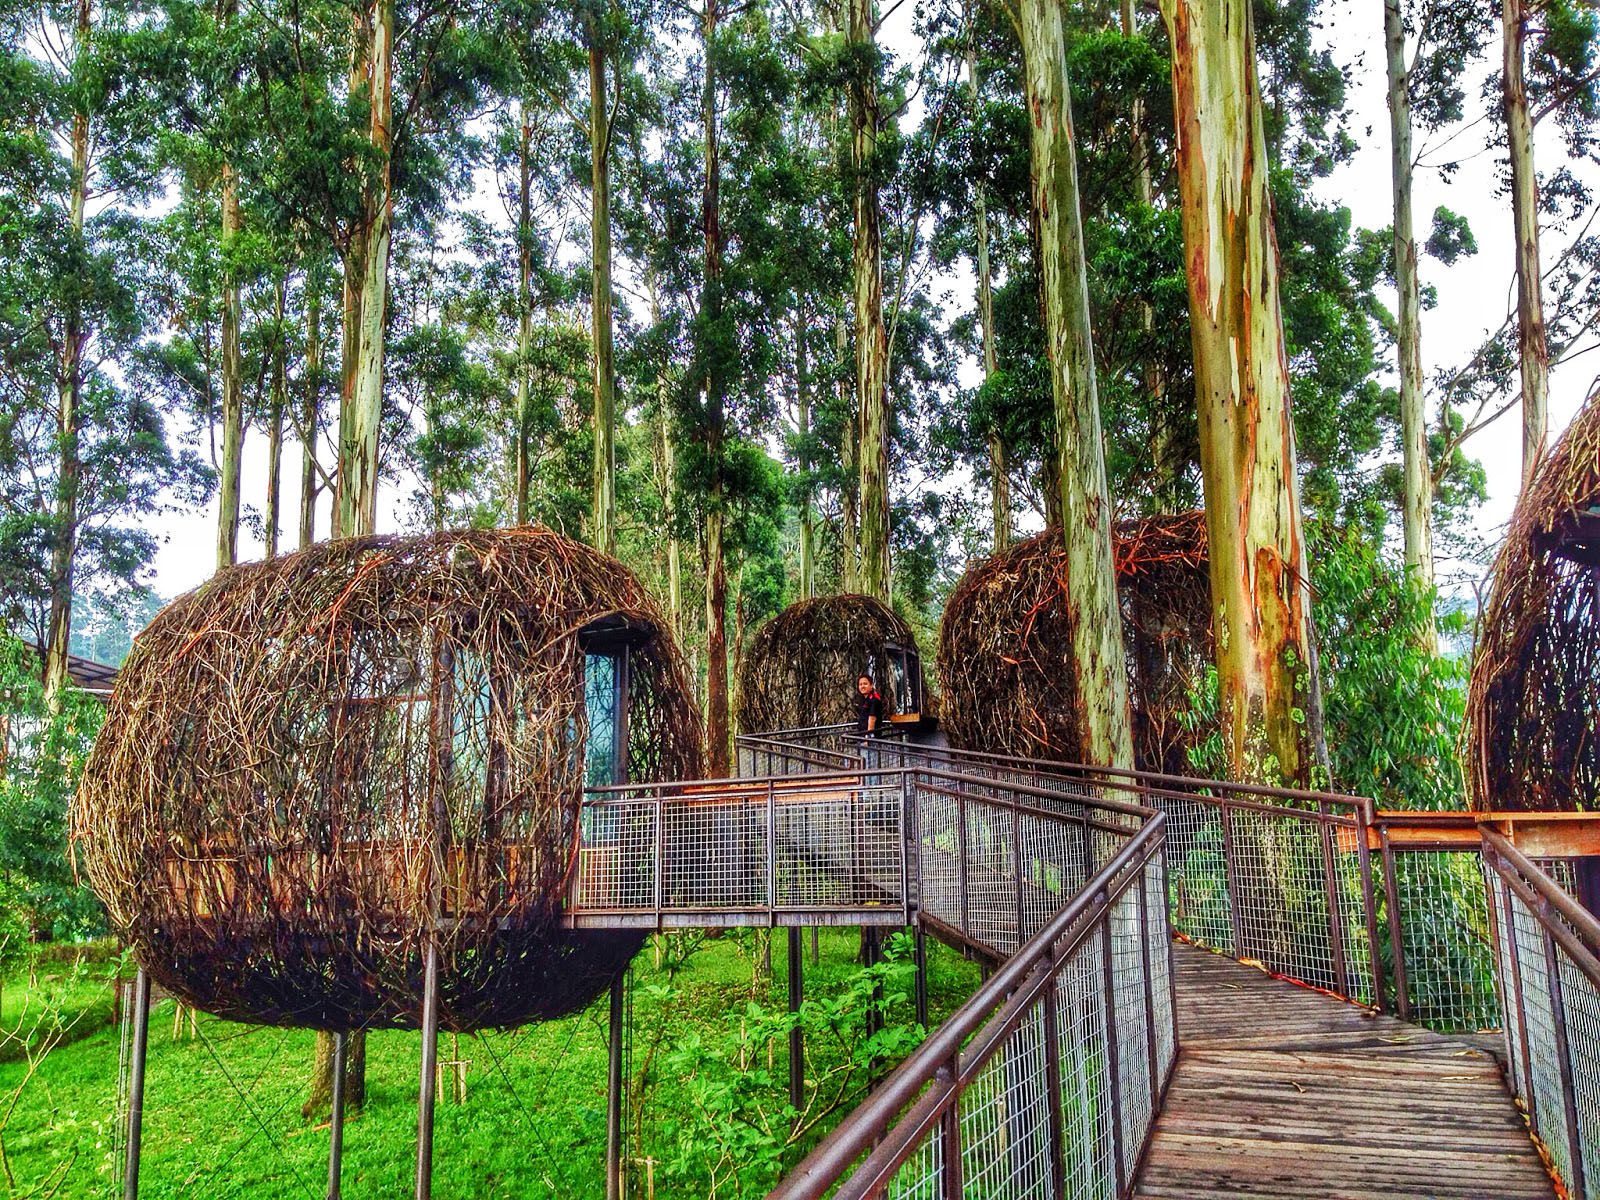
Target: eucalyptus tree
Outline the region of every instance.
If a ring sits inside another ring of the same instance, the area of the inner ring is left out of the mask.
[[[1220,708],[1229,769],[1237,776],[1303,784],[1311,780],[1313,757],[1306,712],[1315,701],[1307,559],[1299,502],[1295,444],[1270,192],[1269,146],[1257,70],[1253,21],[1247,0],[1163,0],[1162,9],[1171,42],[1173,89],[1197,388]]]
[[[5,515],[0,531],[7,608],[31,618],[44,649],[44,687],[51,704],[57,704],[66,676],[74,588],[137,580],[151,539],[133,526],[132,517],[161,508],[174,488],[192,500],[206,482],[196,463],[171,449],[162,418],[121,372],[154,325],[140,280],[142,225],[128,207],[147,198],[156,183],[150,148],[161,115],[152,101],[174,66],[163,54],[160,32],[124,3],[78,0],[74,3],[17,3],[0,10],[0,54],[4,54],[7,90],[0,121],[9,149],[0,165],[0,254],[7,262],[0,289],[0,483]]]

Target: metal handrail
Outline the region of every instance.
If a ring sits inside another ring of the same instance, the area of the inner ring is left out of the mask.
[[[1372,798],[1350,794],[1278,787],[1193,776],[1175,775],[1130,768],[1105,767],[1072,762],[1020,757],[947,747],[925,747],[912,744],[898,745],[894,747],[899,752],[931,758],[942,756],[952,759],[992,763],[1010,769],[1022,768],[1073,780],[1088,778],[1134,781],[1137,786],[1169,790],[1169,794],[1191,796],[1198,789],[1221,789],[1233,794],[1317,804],[1327,804],[1373,812]],[[871,739],[846,734],[844,741],[870,746]]]
[[[963,1088],[994,1055],[1019,1015],[1043,994],[1062,965],[1109,916],[1112,904],[1135,884],[1146,864],[1162,849],[1166,818],[1157,812],[1129,841],[1046,925],[990,976],[955,1014],[936,1029],[769,1194],[769,1200],[815,1200],[830,1193],[836,1200],[853,1200],[875,1194],[960,1097]],[[963,1046],[982,1030],[988,1034],[963,1052]],[[844,1178],[865,1155],[859,1170]]]

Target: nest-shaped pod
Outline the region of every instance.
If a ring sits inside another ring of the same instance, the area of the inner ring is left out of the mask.
[[[159,984],[198,1008],[242,1021],[337,1030],[418,1025],[426,947],[436,939],[440,957],[440,1023],[451,1030],[503,1026],[570,1013],[599,994],[639,947],[638,936],[567,932],[560,919],[575,858],[585,781],[682,779],[699,773],[703,740],[686,675],[662,617],[637,580],[617,561],[542,528],[335,541],[268,563],[231,568],[164,609],[134,643],[72,813],[77,856],[116,927]]]
[[[871,675],[884,699],[887,712],[920,710],[924,682],[913,630],[892,608],[875,598],[857,594],[843,594],[804,600],[788,607],[765,622],[752,637],[739,665],[737,715],[740,732],[750,734],[854,721],[856,713],[856,680],[863,673]]]
[[[942,723],[952,745],[960,748],[1061,761],[1082,761],[1067,605],[1069,584],[1061,530],[1052,527],[972,566],[952,592],[942,618],[938,658]],[[1179,723],[1191,689],[1211,657],[1210,593],[1204,515],[1199,512],[1122,521],[1115,530],[1114,550],[1130,685],[1136,761],[1140,768],[1184,774],[1192,738]]]
[[[1482,616],[1467,699],[1467,775],[1471,805],[1482,810],[1600,811],[1600,395],[1589,400],[1524,490],[1493,568],[1488,600]]]

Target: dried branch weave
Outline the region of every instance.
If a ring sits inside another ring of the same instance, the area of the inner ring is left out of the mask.
[[[1069,583],[1061,531],[1053,527],[973,566],[950,594],[941,625],[938,667],[942,693],[942,721],[952,746],[1061,761],[1081,760],[1067,599]],[[1186,750],[1191,741],[1176,717],[1187,704],[1189,690],[1211,656],[1210,594],[1203,513],[1194,512],[1122,522],[1116,530],[1115,555],[1132,701],[1136,759],[1141,768],[1179,773],[1188,770]]]
[[[1466,748],[1469,801],[1475,809],[1600,811],[1600,567],[1579,563],[1556,552],[1563,542],[1570,542],[1579,516],[1600,502],[1600,393],[1594,393],[1545,460],[1519,501],[1493,568],[1489,596],[1481,621],[1468,694]]]
[[[751,733],[853,721],[856,713],[856,680],[862,672],[872,676],[888,706],[892,706],[884,648],[890,644],[915,651],[915,635],[908,623],[881,601],[857,593],[815,598],[793,604],[764,623],[751,639],[739,666],[737,714],[740,732]]]
[[[631,630],[629,773],[636,780],[692,778],[701,768],[701,733],[684,669],[653,601],[620,563],[545,529],[518,529],[330,542],[273,562],[231,568],[166,608],[139,638],[123,671],[72,815],[76,852],[113,922],[158,982],[197,1007],[239,1020],[334,1030],[418,1024],[424,949],[437,936],[441,957],[441,1025],[452,1030],[506,1025],[568,1013],[593,998],[638,949],[637,936],[577,935],[559,927],[560,912],[575,860],[587,732],[582,631],[600,621]]]

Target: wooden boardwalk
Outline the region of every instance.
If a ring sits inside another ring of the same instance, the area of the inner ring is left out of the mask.
[[[1146,1200],[1246,1200],[1281,1197],[1351,1200],[1441,1198],[1550,1199],[1555,1193],[1493,1057],[1473,1045],[1363,1010],[1191,946],[1175,946],[1181,1050],[1172,1083],[1134,1194]]]

